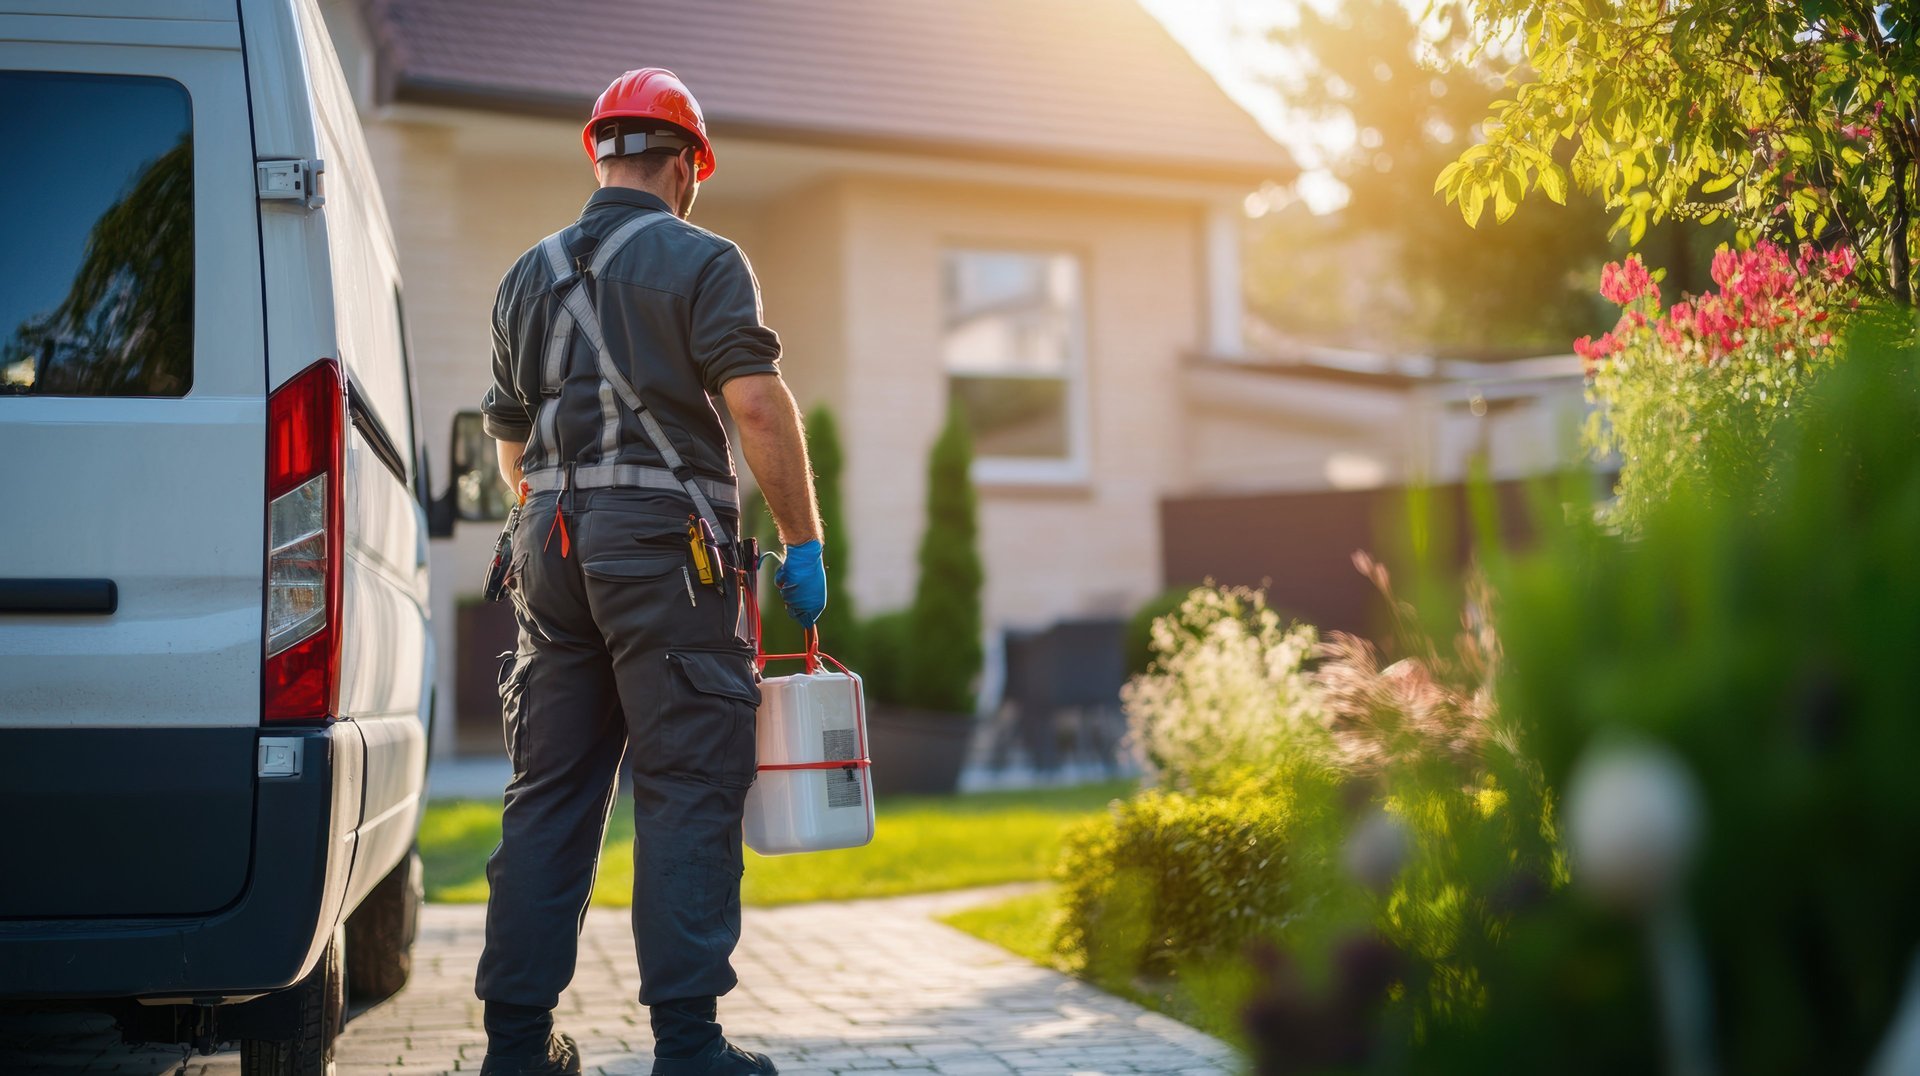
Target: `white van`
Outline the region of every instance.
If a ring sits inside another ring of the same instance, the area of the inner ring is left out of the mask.
[[[425,776],[434,656],[428,624],[427,514],[394,243],[352,101],[313,0],[0,0],[0,647],[0,1000],[69,1000],[113,1011],[130,1038],[200,1044],[241,1041],[245,1073],[326,1071],[347,988],[378,997],[404,984],[421,889],[415,838]]]

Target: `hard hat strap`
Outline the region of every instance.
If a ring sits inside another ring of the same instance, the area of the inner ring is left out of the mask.
[[[609,157],[634,155],[653,150],[667,149],[677,153],[689,148],[697,148],[693,142],[684,136],[674,132],[657,128],[623,131],[616,122],[605,124],[602,131],[595,135],[596,160],[603,160]]]

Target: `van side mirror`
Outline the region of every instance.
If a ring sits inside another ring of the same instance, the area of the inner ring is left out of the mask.
[[[450,437],[451,477],[445,499],[450,517],[447,525],[450,533],[454,520],[474,522],[503,521],[514,498],[499,475],[493,439],[485,433],[480,413],[473,411],[464,411],[455,415]]]
[[[434,496],[429,454],[423,444],[419,449],[419,458],[416,465],[416,474],[418,481],[417,494],[425,511],[428,538],[446,538],[452,536],[456,522],[451,489],[438,496]]]

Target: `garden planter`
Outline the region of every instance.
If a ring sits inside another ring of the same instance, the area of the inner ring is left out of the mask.
[[[867,715],[873,783],[877,795],[915,794],[950,794],[957,791],[960,773],[968,752],[974,723],[972,715],[916,710],[890,706],[871,705]]]

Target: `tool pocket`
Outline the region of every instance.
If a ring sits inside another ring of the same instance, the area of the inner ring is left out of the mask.
[[[525,617],[530,616],[527,598],[527,590],[523,576],[531,561],[530,551],[521,550],[515,552],[510,562],[502,586],[505,596],[512,606],[517,616]]]
[[[670,651],[665,657],[671,668],[665,710],[659,722],[663,768],[726,787],[744,789],[752,784],[756,767],[755,714],[761,698],[751,654],[744,650],[683,648]]]
[[[506,752],[516,775],[523,772],[522,751],[526,723],[524,718],[526,685],[532,669],[532,654],[515,652],[502,661],[498,679],[498,689],[502,705],[503,736]]]
[[[628,553],[602,555],[583,564],[583,570],[588,577],[610,582],[642,581],[677,573],[686,563],[686,555],[682,550],[662,551],[640,551]]]

